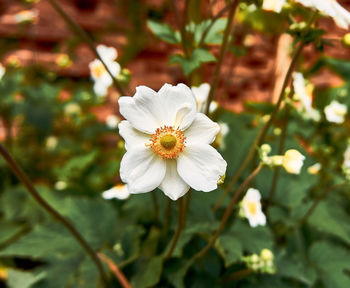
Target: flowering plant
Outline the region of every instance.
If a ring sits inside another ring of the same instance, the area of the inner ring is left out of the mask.
[[[109,24],[98,33],[87,34],[56,0],[48,0],[50,4],[67,23],[76,38],[54,57],[50,66],[34,67],[26,64],[20,53],[2,57],[0,68],[0,272],[0,283],[12,288],[111,287],[310,287],[341,288],[350,286],[349,270],[350,218],[349,210],[350,149],[349,130],[350,61],[346,55],[349,36],[345,34],[350,22],[350,14],[340,1],[287,0],[169,1],[155,7],[142,1],[130,1],[116,6],[131,23],[130,30]],[[67,77],[80,64],[79,51],[74,56],[72,45],[82,40],[92,50],[84,65],[84,79]],[[38,1],[26,1],[26,11],[36,11],[34,19],[15,22],[19,29],[34,29],[43,19]],[[143,58],[148,52],[152,59],[148,62]],[[10,51],[13,43],[11,38],[7,43]],[[117,38],[111,37],[112,31],[119,33]],[[163,61],[153,61],[156,54]]]

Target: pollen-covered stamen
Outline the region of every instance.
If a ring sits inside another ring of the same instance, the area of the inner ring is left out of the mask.
[[[157,129],[155,133],[151,135],[150,142],[145,145],[152,148],[154,152],[161,156],[164,159],[173,159],[178,157],[185,147],[185,141],[186,137],[184,136],[183,132],[170,126],[163,126]]]

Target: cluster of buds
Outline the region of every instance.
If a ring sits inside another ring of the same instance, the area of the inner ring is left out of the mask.
[[[267,155],[271,152],[271,146],[267,144],[264,144],[260,147],[259,152],[260,158],[263,164],[270,167],[281,166],[289,173],[294,174],[300,174],[301,169],[303,165],[303,161],[305,160],[305,156],[304,156],[298,151],[294,149],[290,149],[286,151],[284,155],[277,155],[271,156]]]
[[[242,259],[246,264],[249,269],[251,269],[256,272],[264,273],[273,274],[276,272],[276,268],[274,264],[274,256],[271,250],[267,249],[263,249],[260,254],[261,255],[254,254],[247,256],[243,257]]]

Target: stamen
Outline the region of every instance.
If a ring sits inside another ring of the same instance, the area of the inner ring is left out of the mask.
[[[184,136],[183,132],[170,126],[163,126],[157,129],[154,134],[151,135],[150,142],[147,142],[145,145],[152,148],[154,152],[161,156],[164,159],[173,159],[178,157],[180,153],[184,151],[185,145],[185,141],[186,137]]]

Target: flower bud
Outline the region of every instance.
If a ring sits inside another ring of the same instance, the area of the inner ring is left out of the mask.
[[[349,33],[345,34],[345,35],[342,40],[342,44],[347,47],[350,47],[350,33]]]
[[[291,149],[286,151],[283,157],[282,165],[287,172],[293,174],[299,174],[303,165],[303,161],[305,160],[305,156],[304,156],[298,151],[294,149]]]
[[[270,251],[272,250],[267,249],[263,249],[261,252],[261,259],[264,261],[269,262],[273,260],[274,256],[272,252]]]

